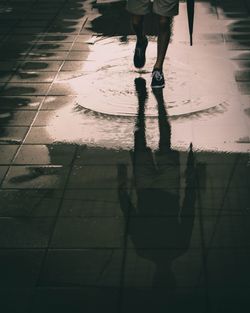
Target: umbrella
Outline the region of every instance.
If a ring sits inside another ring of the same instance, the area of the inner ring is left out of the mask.
[[[187,0],[187,6],[188,22],[189,26],[190,42],[191,47],[193,44],[193,30],[194,16],[195,4],[195,0]]]

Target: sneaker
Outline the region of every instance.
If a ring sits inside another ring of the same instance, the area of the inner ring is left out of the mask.
[[[137,42],[136,45],[134,55],[134,66],[137,68],[141,68],[145,65],[146,59],[145,54],[148,43],[147,37],[145,37],[145,39],[143,43],[141,43]]]
[[[164,88],[165,86],[165,84],[164,75],[162,71],[157,69],[154,69],[152,73],[152,78],[151,87],[154,88]]]

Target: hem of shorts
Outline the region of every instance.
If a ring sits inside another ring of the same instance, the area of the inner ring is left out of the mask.
[[[156,11],[157,10],[153,9],[153,13],[159,15],[159,16],[168,17],[173,17],[179,15],[179,10],[172,12],[174,13],[171,12],[164,14],[161,13]]]
[[[130,13],[135,15],[139,15],[144,16],[150,13],[152,11],[148,10],[145,10],[147,11],[141,12],[136,11],[129,9],[126,5],[126,10]]]

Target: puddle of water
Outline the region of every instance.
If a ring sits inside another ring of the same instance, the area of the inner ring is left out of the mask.
[[[156,101],[150,89],[151,71],[155,60],[156,48],[156,42],[151,38],[147,51],[147,64],[142,72],[135,70],[132,64],[135,39],[132,35],[126,43],[121,42],[118,37],[106,38],[100,38],[95,44],[88,57],[91,64],[91,70],[86,69],[85,74],[66,81],[78,96],[76,108],[65,107],[57,112],[57,116],[50,122],[53,126],[48,127],[48,131],[55,141],[63,141],[117,149],[131,149],[133,145],[133,136],[138,104],[134,83],[135,78],[141,76],[146,80],[148,92],[148,99],[145,112],[148,144],[151,148],[157,149],[159,137],[158,126],[158,114]],[[220,151],[245,152],[249,151],[249,145],[240,139],[249,136],[243,113],[240,108],[237,87],[234,81],[234,67],[230,60],[225,46],[217,45],[206,46],[190,47],[177,42],[170,46],[165,68],[166,86],[164,90],[164,98],[172,130],[172,146],[176,149],[187,149],[192,141],[195,149],[209,151]]]

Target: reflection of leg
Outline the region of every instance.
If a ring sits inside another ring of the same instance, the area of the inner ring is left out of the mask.
[[[158,113],[159,131],[160,135],[159,144],[159,150],[163,152],[168,152],[171,148],[171,127],[167,117],[167,113],[165,107],[163,96],[163,90],[161,89],[154,89],[154,94],[157,101],[158,107]]]
[[[136,78],[135,81],[135,85],[137,93],[138,99],[138,112],[136,124],[136,129],[134,134],[135,144],[135,151],[141,151],[146,150],[146,146],[145,127],[145,104],[148,97],[147,91],[146,88],[146,83],[144,79],[142,78]]]
[[[174,18],[170,17],[159,16],[159,28],[157,46],[157,58],[156,62],[154,66],[155,69],[162,69],[165,57],[170,40],[172,31],[172,25],[173,19]]]
[[[135,85],[137,93],[138,99],[138,112],[136,124],[136,128],[134,134],[134,153],[133,158],[134,172],[136,184],[137,188],[146,188],[151,181],[152,177],[155,173],[155,168],[152,153],[152,151],[147,147],[145,129],[145,104],[148,97],[146,86],[146,81],[142,78],[135,78]]]

